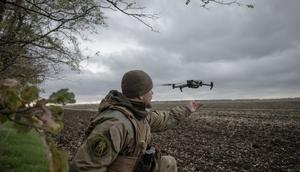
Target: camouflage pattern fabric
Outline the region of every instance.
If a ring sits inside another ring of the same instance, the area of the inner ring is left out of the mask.
[[[89,172],[96,172],[117,171],[118,165],[113,162],[123,162],[119,165],[124,169],[119,169],[119,171],[126,172],[133,172],[134,162],[146,148],[147,144],[150,144],[151,137],[150,132],[150,127],[153,132],[163,131],[171,128],[177,126],[180,122],[191,114],[191,111],[185,106],[176,107],[169,111],[153,111],[147,112],[145,108],[142,111],[140,106],[137,107],[137,102],[128,105],[128,100],[124,107],[128,109],[132,108],[136,108],[134,112],[140,112],[144,114],[149,114],[143,119],[137,119],[134,113],[130,117],[130,119],[125,115],[119,111],[113,109],[108,104],[115,104],[122,105],[122,102],[115,102],[110,98],[114,97],[110,95],[109,101],[102,101],[101,104],[105,104],[105,110],[99,110],[100,114],[92,121],[90,127],[89,127],[87,136],[83,143],[77,151],[73,162],[78,171]],[[132,124],[132,120],[136,121],[139,125],[141,127],[145,126],[146,128],[142,129],[136,128]],[[147,138],[142,138],[142,140],[137,140],[136,136],[138,132],[148,132],[146,133],[140,133],[137,135],[143,135]],[[121,156],[127,156],[128,161],[119,161]],[[117,101],[123,99],[118,97]],[[149,131],[147,131],[147,125],[149,127]],[[142,150],[139,152],[133,150]],[[128,168],[125,167],[128,163]],[[115,168],[109,168],[113,166]],[[129,108],[128,106],[133,106]]]

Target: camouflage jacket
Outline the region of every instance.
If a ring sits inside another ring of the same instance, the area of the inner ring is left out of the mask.
[[[144,104],[142,102],[130,100],[126,98],[119,92],[113,90],[101,101],[99,108],[99,113],[91,122],[87,130],[85,139],[76,154],[73,160],[73,163],[78,171],[93,172],[119,171],[130,172],[134,171],[135,165],[150,143],[151,141],[151,136],[150,131],[154,132],[163,131],[171,128],[177,125],[182,120],[190,115],[191,111],[186,106],[179,106],[174,108],[169,111],[147,111]]]

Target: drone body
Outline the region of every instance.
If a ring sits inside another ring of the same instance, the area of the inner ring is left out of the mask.
[[[213,82],[210,82],[209,84],[202,82],[204,81],[198,80],[187,80],[186,82],[180,83],[178,83],[164,84],[161,86],[172,86],[173,89],[178,88],[179,88],[182,93],[182,89],[186,87],[190,88],[194,88],[194,89],[204,86],[210,86],[210,90],[212,89],[214,85]]]

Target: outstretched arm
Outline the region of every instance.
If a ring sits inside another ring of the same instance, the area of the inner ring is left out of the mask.
[[[157,110],[151,111],[151,113],[147,118],[148,121],[150,126],[151,126],[151,131],[153,132],[157,132],[166,130],[172,128],[176,126],[183,120],[189,116],[190,116],[190,114],[194,112],[202,106],[202,105],[200,102],[196,101],[192,101],[187,104],[188,105],[182,106],[178,106],[174,108],[169,111],[155,111]]]

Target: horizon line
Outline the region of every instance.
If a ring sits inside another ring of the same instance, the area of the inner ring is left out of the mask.
[[[243,101],[260,100],[260,101],[267,100],[278,100],[295,99],[300,99],[300,97],[285,97],[281,98],[239,98],[217,99],[166,99],[162,100],[153,99],[152,102],[161,102],[182,101],[190,101],[194,100],[203,101]],[[73,103],[76,104],[98,104],[100,103],[102,99],[99,101],[95,101],[85,102]],[[69,105],[71,105],[70,103]]]

